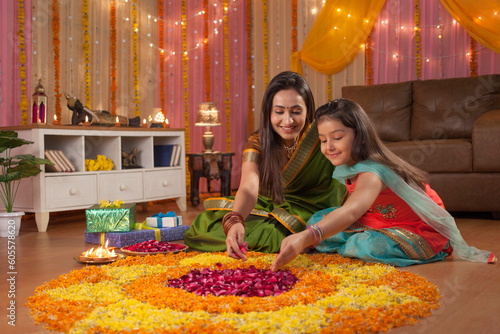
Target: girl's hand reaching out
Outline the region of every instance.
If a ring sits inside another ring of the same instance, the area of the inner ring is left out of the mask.
[[[293,234],[287,237],[283,240],[281,244],[280,251],[277,256],[270,269],[273,271],[276,271],[286,264],[287,264],[297,257],[305,248],[313,244],[314,244],[314,235],[308,229],[299,233]]]

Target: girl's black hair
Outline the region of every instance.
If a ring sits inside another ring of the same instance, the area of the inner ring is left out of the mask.
[[[418,186],[424,189],[424,183],[427,183],[427,174],[423,171],[405,161],[390,151],[380,138],[374,124],[360,105],[353,101],[345,98],[339,98],[331,101],[319,107],[315,114],[315,119],[318,125],[323,121],[328,120],[335,120],[339,121],[345,126],[354,130],[355,134],[355,139],[351,150],[352,159],[356,162],[367,160],[375,161],[385,165],[390,168],[407,182]]]

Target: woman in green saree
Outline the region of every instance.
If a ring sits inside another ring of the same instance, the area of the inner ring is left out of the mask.
[[[194,249],[205,251],[227,251],[229,257],[246,259],[242,245],[251,250],[270,253],[279,251],[282,240],[288,235],[304,230],[308,219],[319,210],[339,205],[345,192],[345,187],[331,177],[334,168],[321,153],[316,126],[313,122],[315,107],[312,92],[303,78],[295,72],[285,71],[274,77],[269,84],[263,96],[260,128],[249,139],[243,152],[242,175],[240,186],[235,196],[206,199],[203,204],[206,210],[197,216],[184,236],[185,244]]]

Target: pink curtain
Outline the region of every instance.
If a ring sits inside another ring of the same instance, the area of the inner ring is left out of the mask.
[[[230,141],[229,151],[236,153],[233,159],[232,188],[237,188],[241,177],[241,154],[248,135],[247,113],[248,107],[248,94],[246,64],[246,18],[244,2],[229,1],[227,15],[229,63],[229,101],[226,101],[225,50],[224,30],[222,21],[224,16],[223,0],[209,1],[208,9],[203,8],[203,1],[186,1],[186,11],[189,17],[204,10],[208,10],[208,28],[209,72],[205,70],[204,34],[205,24],[203,15],[196,16],[186,22],[186,48],[188,52],[187,69],[187,111],[185,107],[183,61],[180,55],[184,52],[182,42],[182,26],[180,25],[182,9],[182,0],[163,2],[164,36],[164,49],[169,51],[165,52],[164,63],[164,89],[166,116],[169,120],[171,127],[186,127],[190,143],[187,153],[200,153],[203,149],[201,137],[206,128],[195,126],[198,104],[202,102],[216,102],[222,126],[210,128],[215,137],[214,151],[228,152],[228,141]],[[206,93],[205,74],[210,78],[210,101],[206,101]],[[205,191],[206,184],[202,178],[200,185],[200,191]],[[157,105],[161,105],[160,90],[157,94]],[[212,189],[219,190],[219,182],[214,182]],[[229,113],[226,112],[226,103],[230,103]],[[188,115],[188,124],[185,123],[186,111]]]
[[[21,89],[20,85],[21,81],[20,75],[19,48],[19,43],[17,35],[19,29],[18,20],[18,2],[13,0],[11,1],[0,1],[0,41],[0,126],[15,126],[21,124],[21,113],[19,105],[21,98]],[[29,1],[25,1],[25,21],[24,25],[25,37],[26,68],[27,78],[26,77],[28,101],[30,102],[34,87],[31,87],[31,45],[30,41],[31,21],[31,8]],[[30,116],[30,108],[28,108],[28,115]]]
[[[373,84],[401,82],[417,79],[414,19],[415,11],[415,2],[411,0],[386,1],[372,32],[373,70]],[[470,75],[470,35],[453,18],[439,1],[427,0],[419,1],[420,10],[421,70],[421,79],[434,79],[458,77],[466,77]],[[496,73],[500,73],[500,54],[494,52],[476,42],[478,70],[477,75]]]

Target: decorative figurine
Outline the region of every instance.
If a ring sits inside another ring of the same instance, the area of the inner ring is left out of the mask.
[[[88,117],[88,121],[91,125],[110,126],[115,126],[118,120],[120,125],[125,126],[140,127],[140,117],[129,118],[122,116],[113,115],[107,111],[93,111],[83,105],[76,97],[71,97],[69,94],[65,93],[64,94],[67,100],[67,105],[70,110],[73,111],[71,122],[72,125],[77,125],[86,121],[86,116]]]
[[[141,168],[138,164],[137,154],[139,151],[137,147],[135,147],[130,153],[126,153],[122,147],[122,167],[125,168]]]

